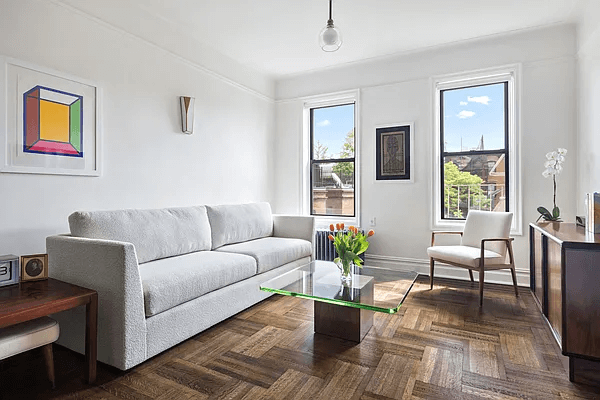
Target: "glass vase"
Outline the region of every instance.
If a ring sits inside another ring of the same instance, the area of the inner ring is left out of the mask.
[[[341,261],[337,263],[337,265],[340,270],[340,277],[342,282],[345,283],[349,283],[351,282],[353,277],[354,263],[351,261]]]

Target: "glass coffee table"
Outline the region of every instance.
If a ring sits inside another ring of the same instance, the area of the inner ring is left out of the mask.
[[[404,271],[365,266],[361,268],[355,267],[355,272],[351,283],[343,283],[340,278],[340,270],[333,262],[323,261],[314,261],[269,280],[260,285],[261,290],[278,294],[314,300],[314,332],[357,342],[361,341],[373,325],[373,312],[380,312],[392,314],[397,312],[413,285],[418,273],[411,271]]]

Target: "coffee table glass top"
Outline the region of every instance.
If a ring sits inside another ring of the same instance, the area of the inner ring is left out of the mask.
[[[355,273],[351,283],[342,283],[340,276],[340,270],[333,262],[323,261],[314,261],[276,277],[261,284],[260,289],[264,291],[309,299],[345,306],[393,314],[398,311],[418,275],[416,272],[395,270],[365,266],[361,268],[355,267]]]

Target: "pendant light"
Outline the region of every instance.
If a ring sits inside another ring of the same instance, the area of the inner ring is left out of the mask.
[[[341,47],[342,43],[341,33],[338,29],[334,27],[332,16],[332,0],[329,0],[329,18],[326,27],[320,32],[319,39],[320,45],[323,51],[332,52],[337,51]]]

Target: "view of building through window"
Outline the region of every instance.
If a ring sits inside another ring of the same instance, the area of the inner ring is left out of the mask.
[[[447,219],[465,219],[469,210],[508,211],[508,190],[507,171],[508,161],[507,98],[508,82],[501,82],[493,84],[443,90],[440,95],[441,146],[442,206],[442,218]]]
[[[344,216],[351,217],[355,215],[355,128],[354,103],[341,105],[310,109],[311,147],[311,215]]]

